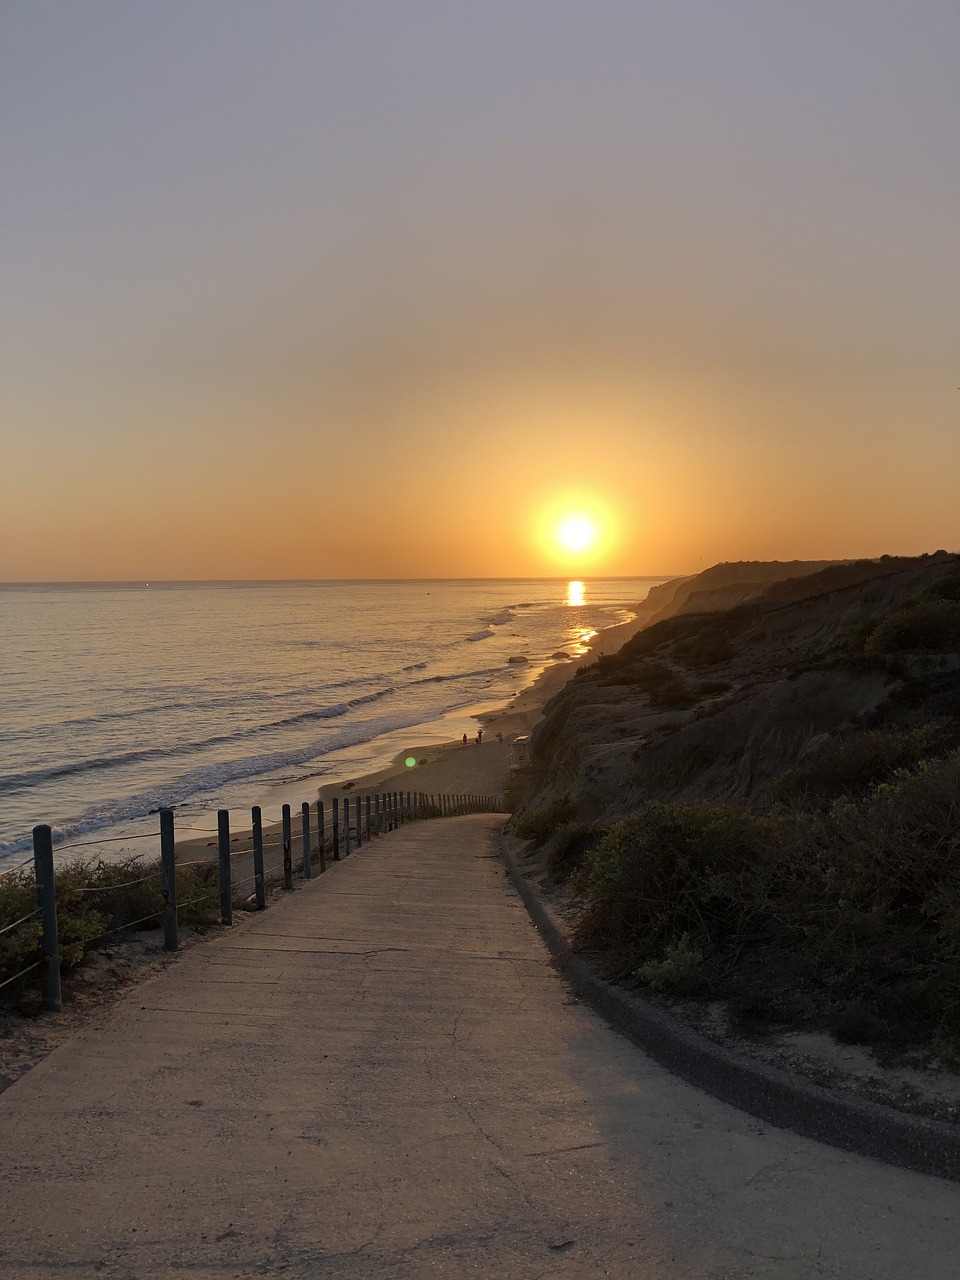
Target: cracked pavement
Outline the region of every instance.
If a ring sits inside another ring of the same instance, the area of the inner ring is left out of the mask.
[[[303,888],[183,954],[172,967],[140,986],[0,1096],[0,1269],[13,1280],[284,1276],[360,1280],[485,1276],[522,1279],[622,1277],[632,1280],[781,1280],[817,1277],[862,1280],[936,1280],[953,1275],[960,1250],[960,1186],[849,1155],[755,1121],[667,1074],[570,996],[490,847],[502,817],[482,815],[414,824],[375,841]]]

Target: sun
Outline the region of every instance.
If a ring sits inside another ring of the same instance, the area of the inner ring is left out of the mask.
[[[593,521],[582,515],[571,515],[563,519],[557,527],[556,536],[558,543],[566,550],[572,552],[582,552],[590,549],[597,539],[597,527]]]
[[[589,568],[596,570],[607,564],[617,541],[619,515],[605,498],[572,487],[564,491],[557,492],[535,511],[531,532],[535,536],[540,559],[560,572],[573,575],[582,574]]]

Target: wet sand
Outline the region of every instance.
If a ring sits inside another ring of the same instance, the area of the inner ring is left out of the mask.
[[[319,786],[313,796],[329,807],[332,800],[397,791],[414,791],[429,794],[469,794],[500,798],[519,759],[512,743],[516,738],[530,735],[542,717],[545,706],[566,685],[580,667],[605,654],[615,652],[643,626],[641,618],[600,630],[586,645],[587,653],[566,661],[557,661],[543,670],[533,682],[500,707],[477,711],[473,716],[483,736],[479,746],[473,733],[465,746],[461,740],[410,747],[397,754],[385,768],[351,778],[338,778]],[[209,835],[177,842],[177,861],[212,860],[217,857],[216,837]],[[231,833],[238,857],[235,879],[250,879],[250,858],[240,853],[251,844],[250,829],[239,828]],[[264,824],[265,864],[268,874],[279,865],[279,823]],[[301,813],[293,812],[293,845],[295,862],[300,858]],[[417,760],[416,766],[406,766],[407,757]]]
[[[459,741],[413,748],[397,755],[387,768],[349,780],[332,782],[318,788],[317,798],[327,801],[346,792],[374,793],[378,790],[415,790],[432,794],[447,792],[498,796],[503,790],[518,757],[511,744],[515,738],[529,735],[542,717],[545,706],[569,681],[580,667],[617,650],[643,625],[637,619],[601,630],[587,644],[587,654],[550,665],[529,685],[502,706],[476,713],[473,717],[484,735],[480,744],[470,735],[466,745]],[[408,756],[417,760],[417,766],[407,767],[404,761]],[[503,742],[497,742],[497,733],[502,734]]]

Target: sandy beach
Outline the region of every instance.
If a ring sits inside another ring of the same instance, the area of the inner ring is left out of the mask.
[[[599,631],[585,644],[586,654],[552,663],[504,705],[476,711],[472,717],[483,738],[478,745],[474,729],[464,746],[462,740],[418,745],[413,743],[397,754],[385,767],[353,777],[332,779],[317,787],[313,797],[328,806],[334,798],[400,791],[415,791],[433,795],[457,793],[501,797],[518,758],[512,742],[530,734],[542,716],[545,705],[562,689],[580,667],[620,648],[644,623],[638,618]],[[207,836],[177,841],[177,861],[216,858],[216,839]],[[266,871],[278,864],[278,823],[264,824]],[[239,827],[230,834],[238,852],[250,846],[250,829]],[[234,878],[250,879],[249,857],[238,856]],[[293,812],[293,829],[295,861],[300,853],[300,813]],[[406,766],[408,757],[417,760],[416,766]]]
[[[373,793],[377,791],[414,790],[429,794],[458,793],[500,796],[518,757],[511,744],[516,738],[529,735],[541,718],[546,705],[574,675],[579,667],[620,648],[643,624],[635,619],[600,631],[586,643],[587,654],[551,664],[503,706],[478,712],[473,716],[483,735],[480,745],[470,734],[466,745],[461,741],[412,747],[396,756],[386,768],[351,779],[333,781],[318,788],[317,798],[327,802],[346,793]],[[407,757],[418,760],[414,767],[405,766]],[[497,733],[502,734],[503,742],[497,742]]]

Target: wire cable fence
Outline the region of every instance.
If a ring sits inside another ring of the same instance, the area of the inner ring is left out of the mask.
[[[282,805],[280,821],[264,831],[262,810],[257,806],[244,818],[240,836],[231,836],[231,811],[218,810],[216,830],[176,823],[173,809],[159,810],[159,863],[153,870],[140,854],[119,862],[75,860],[55,867],[51,826],[42,824],[33,829],[33,856],[0,871],[0,989],[26,990],[26,979],[38,973],[44,1007],[57,1012],[61,1007],[61,968],[78,964],[85,952],[133,929],[162,928],[164,950],[177,951],[181,926],[190,923],[232,925],[234,906],[263,911],[267,904],[267,887],[279,894],[320,875],[373,840],[413,821],[499,811],[496,799],[486,795],[379,791],[302,804],[296,834],[290,805]],[[156,848],[157,833],[69,842],[56,848],[58,860],[63,853],[149,838]],[[198,839],[183,841],[183,859],[177,857],[177,836],[209,836],[210,857],[196,857]]]
[[[5,868],[0,872],[0,878],[13,874],[33,864],[34,861],[33,854],[22,862],[11,867]]]

